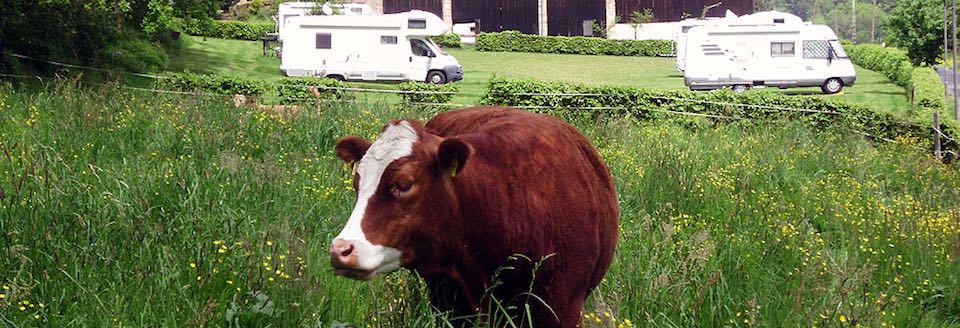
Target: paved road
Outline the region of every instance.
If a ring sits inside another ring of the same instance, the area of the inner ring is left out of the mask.
[[[936,70],[941,79],[947,87],[948,91],[952,91],[953,89],[952,69],[940,66],[936,66]],[[958,81],[960,81],[960,76],[958,76]]]

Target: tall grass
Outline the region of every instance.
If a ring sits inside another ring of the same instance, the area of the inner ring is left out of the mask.
[[[332,154],[335,138],[353,133],[372,139],[390,117],[428,118],[432,110],[403,110],[378,102],[335,105],[322,112],[283,116],[229,106],[225,99],[159,95],[57,84],[25,91],[8,85],[0,89],[0,320],[6,325],[89,326],[239,326],[324,327],[340,324],[393,327],[445,326],[446,319],[430,310],[423,281],[405,270],[364,284],[334,277],[327,262],[327,244],[342,226],[353,202],[348,170]],[[798,124],[717,125],[697,120],[643,124],[627,120],[570,119],[591,138],[611,167],[619,191],[622,216],[621,238],[611,270],[591,299],[584,318],[589,327],[644,326],[960,326],[960,171],[930,158],[913,139],[875,145],[856,136],[815,133]]]

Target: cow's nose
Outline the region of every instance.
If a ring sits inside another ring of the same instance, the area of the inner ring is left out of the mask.
[[[350,241],[338,238],[333,241],[330,251],[331,262],[336,267],[350,267],[356,264],[355,256],[353,256],[354,244]]]

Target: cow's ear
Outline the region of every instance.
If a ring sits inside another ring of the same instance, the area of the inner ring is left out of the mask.
[[[348,136],[338,140],[335,149],[336,154],[340,159],[349,164],[353,164],[361,159],[371,145],[370,142],[356,136]]]
[[[443,174],[447,174],[451,177],[454,177],[462,171],[468,159],[473,153],[473,147],[467,143],[457,138],[449,138],[442,141],[438,147],[437,158],[438,167]]]

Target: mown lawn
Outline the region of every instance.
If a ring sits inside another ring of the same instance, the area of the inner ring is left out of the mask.
[[[458,59],[465,69],[465,80],[456,83],[464,94],[453,99],[453,103],[472,104],[477,102],[489,79],[495,76],[602,85],[614,85],[661,89],[686,90],[682,72],[675,70],[675,58],[630,57],[518,53],[480,52],[471,47],[446,50]],[[274,57],[262,56],[262,43],[254,41],[242,41],[184,36],[180,46],[170,51],[172,61],[171,70],[189,70],[196,73],[225,74],[241,75],[266,80],[278,80],[285,78],[279,70],[280,60]],[[878,73],[857,67],[858,79],[856,86],[848,88],[840,95],[823,95],[818,88],[784,89],[785,93],[805,96],[824,97],[846,102],[872,105],[880,109],[895,112],[908,110],[910,104],[905,91]],[[392,84],[356,83],[361,86],[376,88],[389,88]]]
[[[372,138],[390,117],[428,118],[431,109],[400,109],[382,102],[343,103],[293,116],[280,116],[252,109],[238,109],[218,97],[181,96],[48,84],[44,90],[26,90],[0,84],[0,326],[131,326],[416,327],[443,327],[443,315],[432,313],[418,278],[405,270],[364,283],[333,277],[326,253],[331,238],[341,229],[353,204],[349,169],[333,156],[335,139],[352,133]],[[612,268],[589,302],[585,315],[586,327],[813,327],[960,327],[960,169],[933,160],[915,139],[876,144],[846,133],[814,132],[802,125],[785,122],[728,125],[683,119],[645,123],[615,118],[595,120],[572,114],[569,118],[597,147],[613,173],[622,211],[620,239]]]

